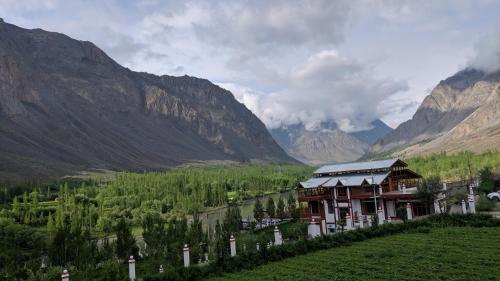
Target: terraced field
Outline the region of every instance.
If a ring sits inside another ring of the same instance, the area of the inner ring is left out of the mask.
[[[419,233],[403,234],[368,240],[350,246],[321,251],[268,264],[252,270],[227,275],[209,280],[215,281],[272,280],[291,280],[295,281],[306,280],[422,280],[500,280],[500,228],[434,228],[428,233]]]

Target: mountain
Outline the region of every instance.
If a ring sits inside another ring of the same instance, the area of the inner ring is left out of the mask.
[[[160,76],[132,71],[119,65],[92,43],[75,40],[65,35],[38,29],[28,30],[0,21],[0,180],[29,180],[51,178],[90,169],[136,170],[162,169],[184,163],[215,160],[296,162],[283,151],[272,138],[262,122],[242,104],[236,101],[232,94],[204,79],[186,76],[180,77]]]
[[[380,139],[392,131],[393,131],[393,129],[379,119],[377,119],[371,123],[372,128],[370,129],[351,133],[349,134],[364,142],[371,145],[375,143]]]
[[[388,134],[371,147],[371,153],[390,153],[402,156],[408,156],[441,152],[456,152],[467,150],[478,152],[500,149],[500,71],[492,73],[486,73],[479,70],[468,68],[457,73],[451,77],[440,82],[424,100],[412,118],[401,124],[392,132]]]
[[[271,129],[270,131],[275,140],[283,147],[288,154],[301,161],[313,165],[318,165],[330,163],[353,161],[363,156],[372,144],[392,129],[380,120],[377,120],[371,123],[372,128],[367,130],[351,133],[347,133],[339,129],[335,122],[323,122],[316,128],[307,130],[303,124],[297,124]]]

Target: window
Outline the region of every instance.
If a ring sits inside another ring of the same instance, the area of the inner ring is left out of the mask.
[[[366,215],[367,214],[374,214],[376,213],[375,209],[375,205],[374,201],[367,201],[363,200],[361,201],[362,213]]]
[[[328,212],[329,214],[333,214],[334,212],[333,202],[332,201],[328,201]]]
[[[340,196],[347,196],[347,187],[345,187],[339,186],[341,187],[337,187],[337,195]]]
[[[314,201],[312,201],[311,203],[310,201],[310,205],[311,213],[313,214],[317,214],[319,213],[318,202]]]

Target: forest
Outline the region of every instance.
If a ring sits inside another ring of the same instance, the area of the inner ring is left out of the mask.
[[[185,242],[192,246],[192,253],[196,260],[204,258],[204,252],[209,253],[210,260],[222,261],[228,256],[227,243],[230,234],[240,235],[241,217],[238,204],[248,199],[295,188],[298,182],[310,177],[315,168],[301,165],[254,164],[184,167],[162,172],[149,172],[141,173],[119,172],[109,181],[97,178],[83,179],[65,179],[55,183],[35,183],[18,186],[0,185],[0,280],[56,280],[64,267],[72,270],[72,280],[126,280],[126,258],[131,253],[140,259],[141,254],[146,261],[140,263],[139,270],[149,271],[162,262],[166,271],[181,265],[182,246]],[[425,177],[438,176],[444,179],[464,179],[470,176],[477,176],[487,168],[495,169],[500,166],[500,152],[490,152],[479,155],[464,153],[453,155],[439,154],[405,160],[411,168]],[[281,218],[291,217],[296,219],[296,201],[291,194],[286,198],[281,198],[276,202],[261,202],[254,216],[258,221],[264,217],[263,210]],[[230,205],[224,218],[213,227],[205,230],[201,226],[200,213]],[[257,232],[237,237],[242,241],[255,241],[268,239],[269,234]],[[298,239],[304,231],[304,226],[293,223],[284,234]],[[139,243],[153,245],[139,252]]]

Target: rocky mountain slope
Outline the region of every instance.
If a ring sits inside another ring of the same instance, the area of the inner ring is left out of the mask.
[[[368,130],[350,133],[340,130],[334,122],[327,122],[323,123],[317,128],[308,130],[301,124],[286,126],[270,130],[273,137],[291,156],[305,163],[313,165],[352,161],[356,160],[366,153],[369,147],[381,137],[392,130],[392,129],[380,120],[377,120],[372,123],[372,128]]]
[[[131,170],[158,169],[189,162],[216,160],[295,162],[274,141],[261,121],[243,105],[235,100],[232,94],[206,80],[185,76],[181,77],[161,76],[135,72],[121,66],[90,42],[78,41],[62,34],[35,29],[28,30],[0,21],[0,180],[28,180],[54,177],[81,170],[96,169]]]
[[[440,152],[456,152],[466,150],[477,152],[500,149],[500,72],[488,73],[473,69],[465,69],[438,84],[431,93],[424,100],[411,120],[406,121],[371,147],[371,153],[390,153],[407,156]]]

